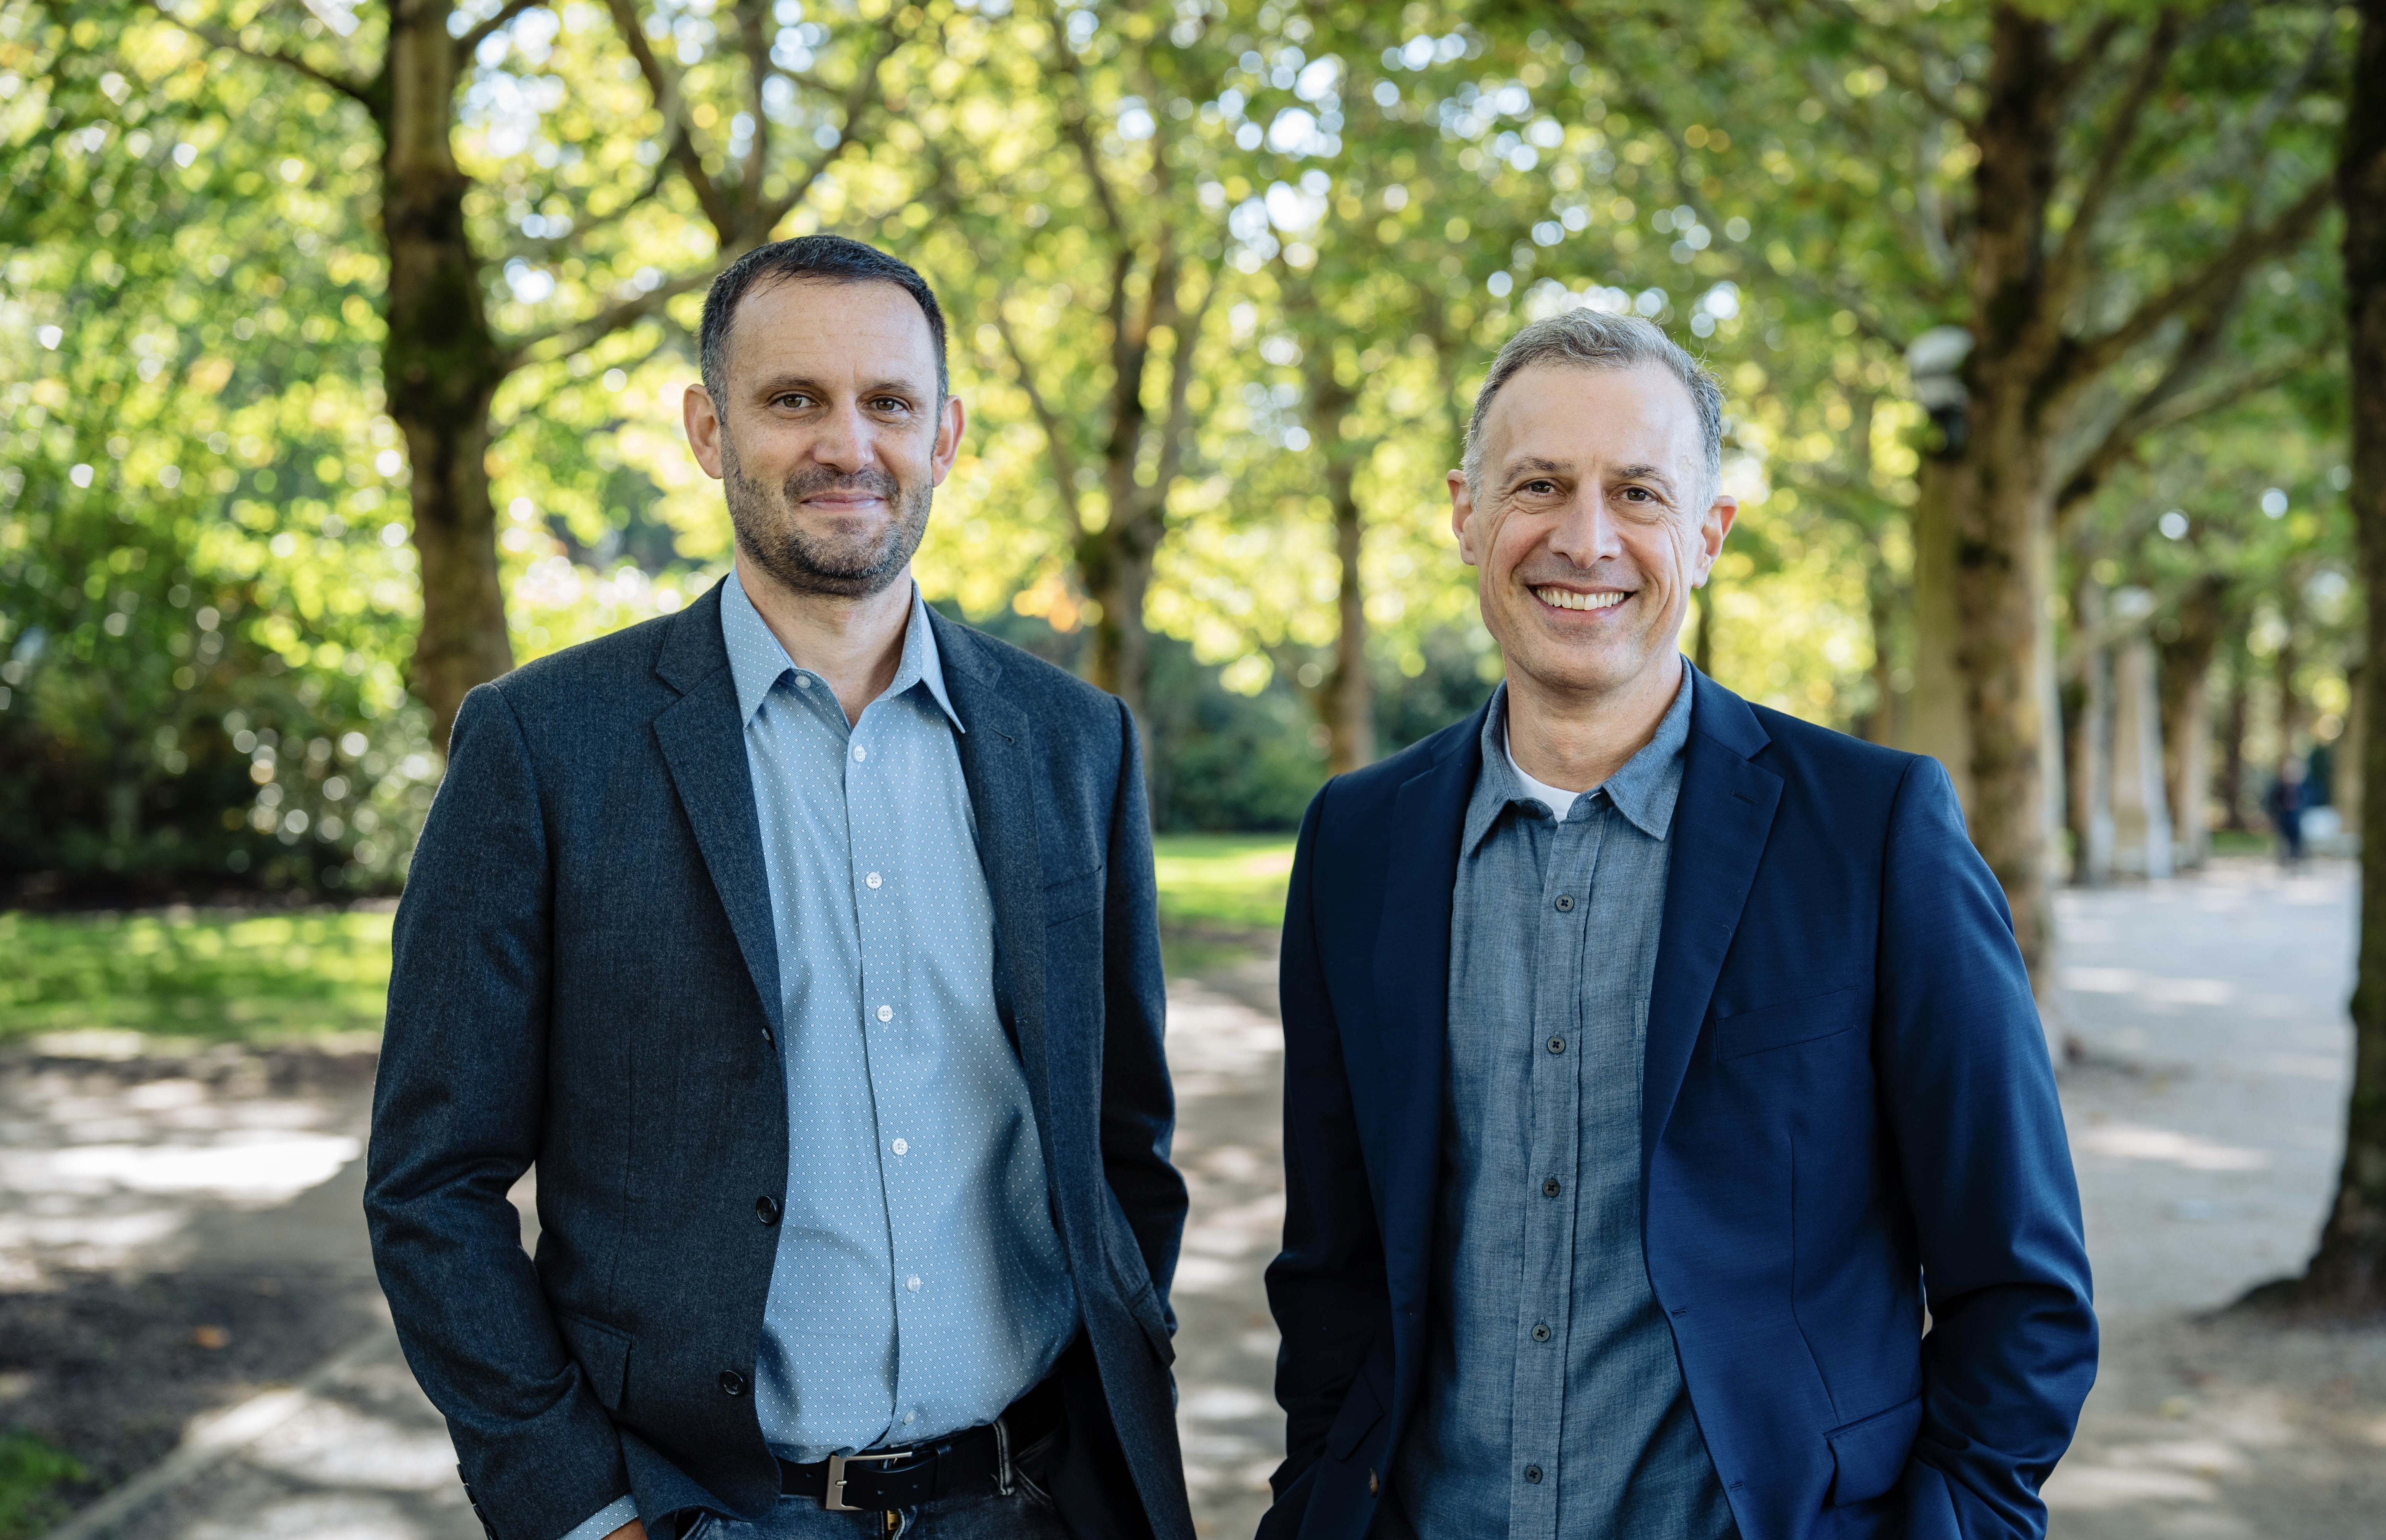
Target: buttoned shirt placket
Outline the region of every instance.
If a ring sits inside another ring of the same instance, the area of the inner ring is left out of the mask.
[[[1530,1162],[1537,1191],[1528,1197],[1527,1253],[1517,1308],[1513,1407],[1517,1408],[1509,1533],[1513,1537],[1554,1536],[1559,1510],[1561,1459],[1577,1234],[1582,1089],[1579,1077],[1585,948],[1583,928],[1609,815],[1606,795],[1598,792],[1577,796],[1563,819],[1551,824],[1538,802],[1512,802],[1505,816],[1538,821],[1527,833],[1541,855],[1539,919],[1534,942],[1533,1040],[1519,1047],[1533,1059],[1527,1112]]]

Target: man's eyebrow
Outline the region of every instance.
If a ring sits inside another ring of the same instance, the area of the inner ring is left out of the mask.
[[[1505,469],[1507,474],[1512,476],[1525,473],[1563,474],[1572,471],[1571,464],[1535,456],[1526,456],[1509,462]]]
[[[823,398],[833,394],[831,387],[806,376],[789,374],[766,378],[758,388],[765,397],[789,392],[800,392]],[[858,394],[864,400],[892,394],[911,398],[923,398],[927,393],[915,383],[898,379],[884,379],[862,387]]]
[[[1669,494],[1673,489],[1673,482],[1661,467],[1650,464],[1633,464],[1617,467],[1612,473],[1612,478],[1618,481],[1645,481],[1657,482]]]

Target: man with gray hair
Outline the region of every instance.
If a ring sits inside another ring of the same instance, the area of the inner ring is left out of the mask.
[[[1934,761],[1868,745],[1743,701],[1685,664],[1676,646],[1691,590],[1704,583],[1738,511],[1721,486],[1722,393],[1709,374],[1650,322],[1578,309],[1526,327],[1499,356],[1479,394],[1450,492],[1453,526],[1508,677],[1474,717],[1322,790],[1303,821],[1281,954],[1288,1200],[1284,1250],[1268,1271],[1288,1444],[1262,1540],[1616,1537],[2003,1536],[2044,1534],[2039,1487],[2066,1446],[2093,1372],[2096,1339],[2078,1204],[2044,1039],[1999,887],[1970,845],[1947,776]]]

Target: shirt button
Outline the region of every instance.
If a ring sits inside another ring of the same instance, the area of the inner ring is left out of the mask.
[[[860,745],[855,745],[852,750],[852,757],[858,762],[866,760],[867,755],[866,746]]]
[[[797,673],[795,680],[796,685],[800,689],[810,690],[812,686],[812,680],[809,675]]]
[[[1572,895],[1559,895],[1554,901],[1554,907],[1560,912],[1571,912],[1575,906],[1575,901]]]
[[[1524,1474],[1526,1481],[1529,1484],[1538,1484],[1543,1479],[1543,1470],[1537,1465],[1531,1465],[1525,1468]]]
[[[1565,1048],[1565,1042],[1563,1038],[1559,1036],[1552,1036],[1547,1040],[1547,1051],[1553,1055],[1562,1055]]]
[[[723,1370],[718,1377],[718,1383],[723,1393],[733,1397],[742,1396],[747,1388],[747,1382],[744,1376],[735,1370]]]
[[[877,1020],[882,1023],[890,1021],[894,1013],[890,1005],[881,1005],[877,1009],[876,1014]]]
[[[894,1154],[899,1157],[907,1155],[910,1147],[906,1139],[897,1138],[892,1143],[891,1148]]]
[[[1562,1190],[1561,1184],[1557,1179],[1552,1177],[1546,1180],[1541,1189],[1545,1196],[1553,1198],[1559,1196]]]
[[[866,887],[873,890],[881,887],[883,880],[880,873],[875,872],[870,872],[865,879]]]
[[[909,1426],[916,1420],[916,1413],[907,1411],[901,1419],[902,1425]]]
[[[909,1292],[918,1293],[923,1287],[923,1280],[917,1275],[911,1275],[906,1279],[906,1287]]]
[[[781,1208],[777,1201],[767,1195],[757,1198],[756,1210],[760,1222],[767,1226],[774,1226],[779,1223],[781,1217]]]
[[[1531,1335],[1534,1341],[1545,1343],[1551,1339],[1551,1328],[1547,1324],[1538,1323],[1531,1329]]]

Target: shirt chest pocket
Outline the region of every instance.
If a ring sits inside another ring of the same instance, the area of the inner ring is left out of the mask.
[[[1824,993],[1718,1014],[1714,1022],[1714,1056],[1721,1062],[1839,1037],[1865,1024],[1869,1015],[1867,992],[1852,986]]]
[[[1091,870],[1048,883],[1044,894],[1044,909],[1049,927],[1099,912],[1104,900],[1106,866],[1098,862]]]

